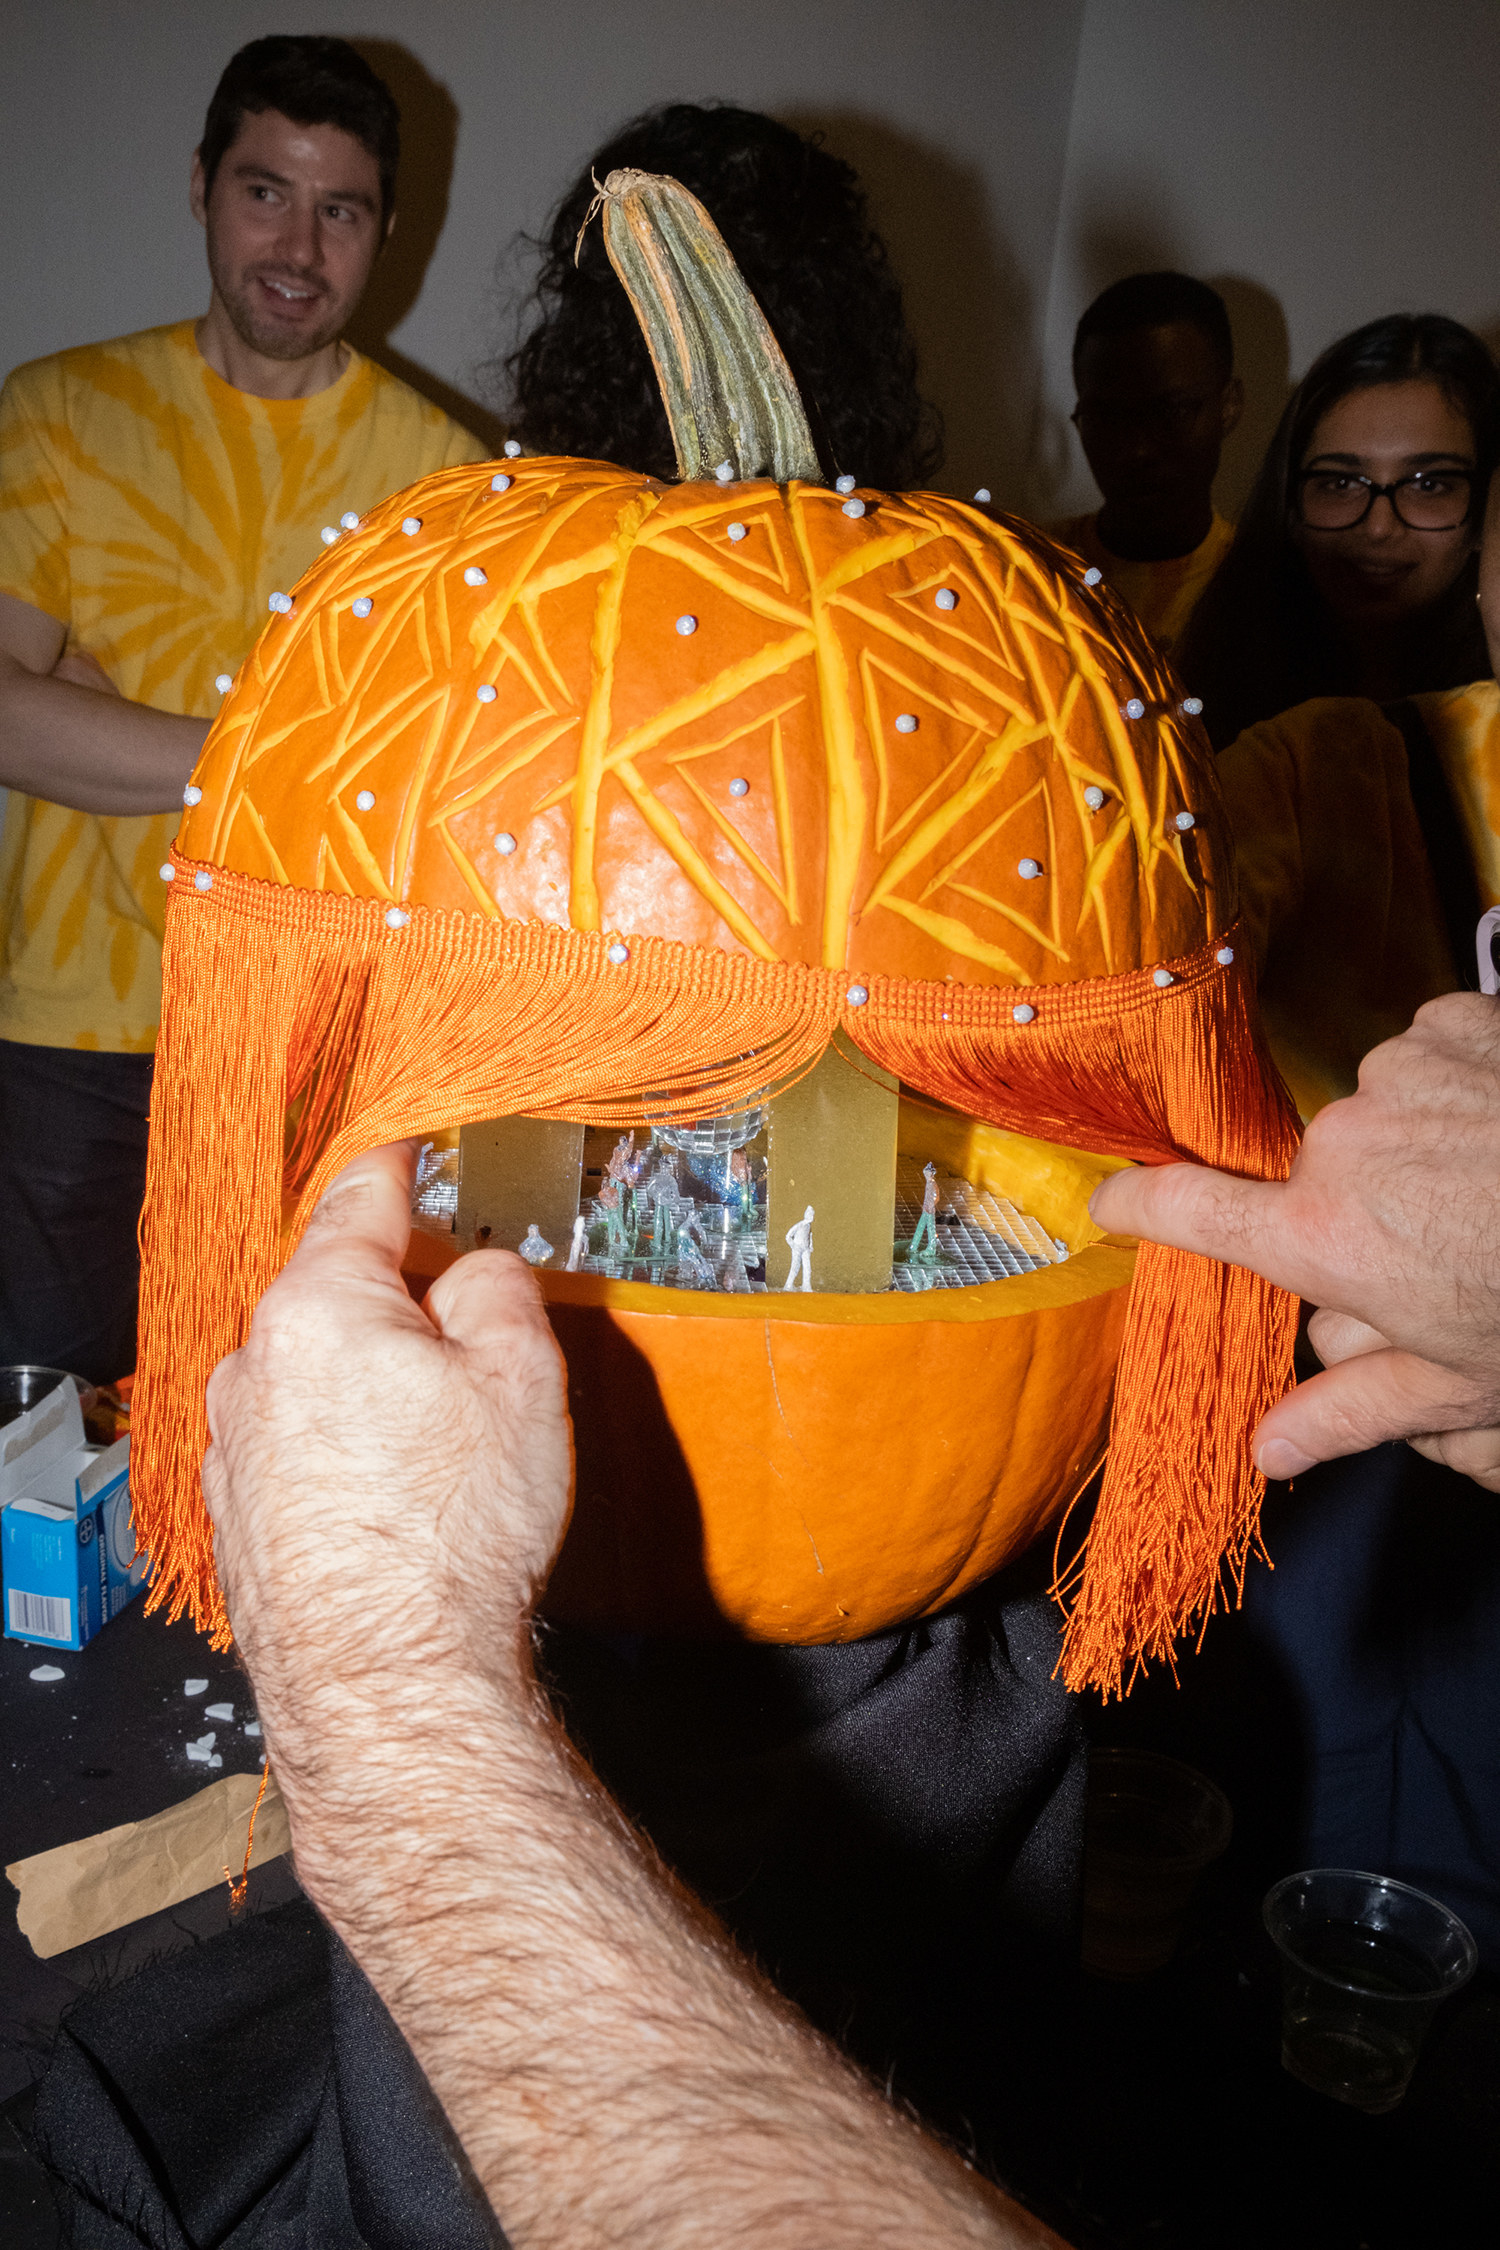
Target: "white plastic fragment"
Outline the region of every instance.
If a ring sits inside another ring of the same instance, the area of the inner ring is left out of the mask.
[[[1173,984],[1175,980],[1172,973],[1163,968],[1158,968],[1153,973],[1153,982],[1159,988],[1164,988]]]
[[[1029,857],[1023,857],[1018,863],[1017,871],[1021,878],[1029,881],[1040,876],[1042,871],[1040,864],[1036,859]]]
[[[232,1721],[234,1714],[234,1706],[232,1702],[219,1702],[212,1705],[205,1705],[204,1716],[213,1719],[226,1722]]]
[[[370,596],[361,596],[354,599],[351,605],[351,611],[354,616],[362,619],[367,617],[371,614],[373,607],[373,602]]]
[[[1084,574],[1084,585],[1091,587],[1098,585],[1102,580],[1102,571],[1096,567],[1092,566]]]
[[[463,575],[464,583],[471,587],[478,587],[487,583],[487,574],[479,565],[471,565],[465,568]]]
[[[401,531],[408,536],[415,536],[422,529],[422,519],[415,516],[409,516],[402,520]]]
[[[513,481],[510,475],[500,472],[491,478],[491,490],[497,493],[502,493],[510,489]]]
[[[226,673],[221,673],[216,676],[214,684],[217,691],[221,694],[226,694],[234,687],[233,675]]]
[[[258,1719],[244,1722],[243,1732],[247,1737],[260,1738],[262,1734],[262,1726]]]
[[[387,927],[393,930],[403,929],[410,921],[409,911],[399,906],[393,905],[386,910],[384,918]]]
[[[352,510],[347,510],[340,517],[340,525],[344,530],[351,531],[357,528],[360,520],[357,513]]]
[[[1053,1246],[1058,1255],[1059,1263],[1067,1260],[1070,1254],[1068,1245],[1064,1238],[1053,1238]]]
[[[735,798],[743,798],[749,793],[749,784],[748,779],[742,776],[738,776],[731,779],[729,786],[729,794]]]
[[[1232,964],[1235,958],[1234,949],[1226,945],[1218,949],[1215,956],[1216,962],[1222,966],[1227,966]]]
[[[909,713],[903,713],[898,715],[895,721],[895,728],[898,733],[909,734],[917,731],[919,723],[917,715]]]
[[[835,488],[839,494],[849,494],[855,489],[856,479],[852,474],[843,474],[836,479]]]
[[[494,844],[497,851],[503,855],[508,856],[517,849],[517,841],[514,835],[509,832],[499,832],[494,838]]]
[[[958,596],[953,589],[945,587],[938,589],[934,597],[935,605],[941,611],[952,611],[957,605]]]
[[[857,983],[850,986],[846,994],[847,1005],[855,1008],[863,1006],[867,1003],[869,996],[867,986]]]
[[[211,1730],[200,1737],[187,1743],[185,1747],[188,1758],[193,1761],[207,1764],[213,1752],[217,1734]]]
[[[482,703],[488,704],[494,702],[497,697],[497,689],[491,683],[481,683],[476,690],[476,699]]]
[[[32,1681],[40,1683],[51,1683],[62,1679],[66,1676],[63,1668],[50,1664],[42,1664],[30,1670],[29,1677]]]
[[[375,802],[374,793],[368,789],[362,789],[357,793],[355,801],[357,810],[367,812],[373,809]]]
[[[222,1767],[223,1760],[221,1754],[214,1752],[209,1756],[207,1763],[210,1769],[216,1769]]]
[[[688,613],[677,617],[675,628],[678,634],[687,638],[696,632],[698,625],[697,617]]]
[[[852,497],[843,503],[842,512],[846,516],[852,518],[862,518],[866,511],[866,503],[858,497]]]
[[[210,1683],[207,1678],[190,1679],[184,1681],[183,1691],[185,1696],[192,1697],[205,1693]]]
[[[617,966],[622,965],[629,959],[629,949],[624,943],[617,941],[607,948],[606,958],[611,964]]]
[[[1035,1008],[1027,1003],[1020,1003],[1013,1007],[1012,1013],[1014,1021],[1020,1024],[1028,1024],[1034,1020],[1036,1012]]]
[[[522,447],[519,441],[514,438],[506,439],[503,449],[505,456],[513,459],[519,457],[522,451]]]
[[[736,521],[729,524],[727,528],[727,536],[733,542],[737,543],[743,540],[747,535],[747,526],[741,522]]]
[[[1083,792],[1085,805],[1092,811],[1097,811],[1102,808],[1105,801],[1105,792],[1098,785],[1088,785]]]
[[[200,892],[206,892],[212,887],[213,877],[211,872],[201,868],[194,875],[195,888]]]
[[[203,792],[200,786],[189,783],[183,789],[183,804],[189,807],[195,806],[201,801]]]

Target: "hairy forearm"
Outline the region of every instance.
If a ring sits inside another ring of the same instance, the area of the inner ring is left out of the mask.
[[[892,2106],[761,1981],[707,1914],[680,1891],[571,1751],[518,1656],[513,1677],[484,1679],[456,1667],[421,1678],[421,1708],[413,1714],[412,1675],[319,1689],[294,1722],[267,1725],[304,1885],[376,1986],[413,2049],[516,2250],[588,2250],[629,2238],[666,2250],[755,2242],[758,2250],[825,2250],[922,2241],[957,2246],[1055,2243],[1055,2239]]]
[[[33,671],[0,651],[0,784],[80,811],[120,816],[176,810],[209,726],[206,720],[181,717]]]

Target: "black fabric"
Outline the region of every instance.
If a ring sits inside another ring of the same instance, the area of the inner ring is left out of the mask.
[[[37,2101],[37,2147],[62,2184],[69,2241],[81,2250],[388,2250],[484,2250],[504,2240],[470,2182],[423,2076],[376,1994],[310,1907],[300,1903],[271,1911],[72,2009]]]
[[[1459,811],[1442,762],[1415,702],[1406,699],[1386,707],[1385,714],[1402,734],[1407,750],[1410,793],[1434,877],[1455,968],[1463,989],[1474,989],[1476,966],[1475,935],[1482,908],[1477,879]]]
[[[794,1999],[878,2069],[909,2061],[917,2093],[925,2094],[925,2059],[943,2052],[980,1979],[1012,1989],[1075,1957],[1086,1758],[1078,1708],[1053,1677],[1059,1646],[1059,1615],[1045,1592],[996,1584],[938,1617],[847,1645],[815,1647],[612,1641],[553,1627],[541,1652],[566,1723],[592,1765],[669,1861]]]
[[[0,1365],[35,1364],[64,1368],[92,1382],[114,1382],[135,1367],[139,1259],[137,1231],[144,1190],[152,1056],[42,1047],[0,1040]]]

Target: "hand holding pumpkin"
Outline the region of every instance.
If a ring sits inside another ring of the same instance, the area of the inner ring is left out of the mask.
[[[1422,1007],[1409,1030],[1365,1057],[1357,1093],[1318,1112],[1286,1183],[1264,1183],[1184,1164],[1120,1172],[1101,1183],[1091,1199],[1091,1214],[1104,1226],[1241,1264],[1319,1304],[1308,1334],[1328,1371],[1299,1387],[1264,1416],[1256,1435],[1257,1460],[1265,1474],[1286,1479],[1314,1465],[1396,1437],[1500,1492],[1500,1004],[1476,994],[1452,994]]]

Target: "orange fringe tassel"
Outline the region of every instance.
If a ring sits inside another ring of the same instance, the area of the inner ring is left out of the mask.
[[[606,959],[613,936],[412,908],[407,925],[391,930],[381,901],[294,890],[211,868],[208,890],[174,881],[169,904],[147,1185],[133,1486],[138,1534],[155,1561],[148,1606],[190,1613],[219,1649],[231,1640],[197,1474],[207,1439],[204,1392],[214,1364],[243,1340],[256,1302],[294,1246],[317,1199],[343,1164],[369,1146],[513,1112],[629,1125],[650,1109],[690,1119],[740,1105],[811,1068],[837,1027],[918,1093],[1028,1134],[1147,1163],[1189,1157],[1254,1177],[1284,1177],[1296,1148],[1296,1119],[1261,1041],[1247,962],[1218,960],[1222,938],[1175,964],[1166,988],[1149,971],[1030,990],[872,979],[866,1005],[850,1005],[850,974],[631,937],[623,966]],[[1248,1453],[1252,1427],[1289,1381],[1296,1303],[1249,1273],[1146,1245],[1137,1262],[1103,1495],[1080,1562],[1061,1666],[1068,1685],[1119,1693],[1126,1668],[1159,1657],[1221,1598],[1224,1564],[1237,1588],[1254,1542],[1263,1487]]]

